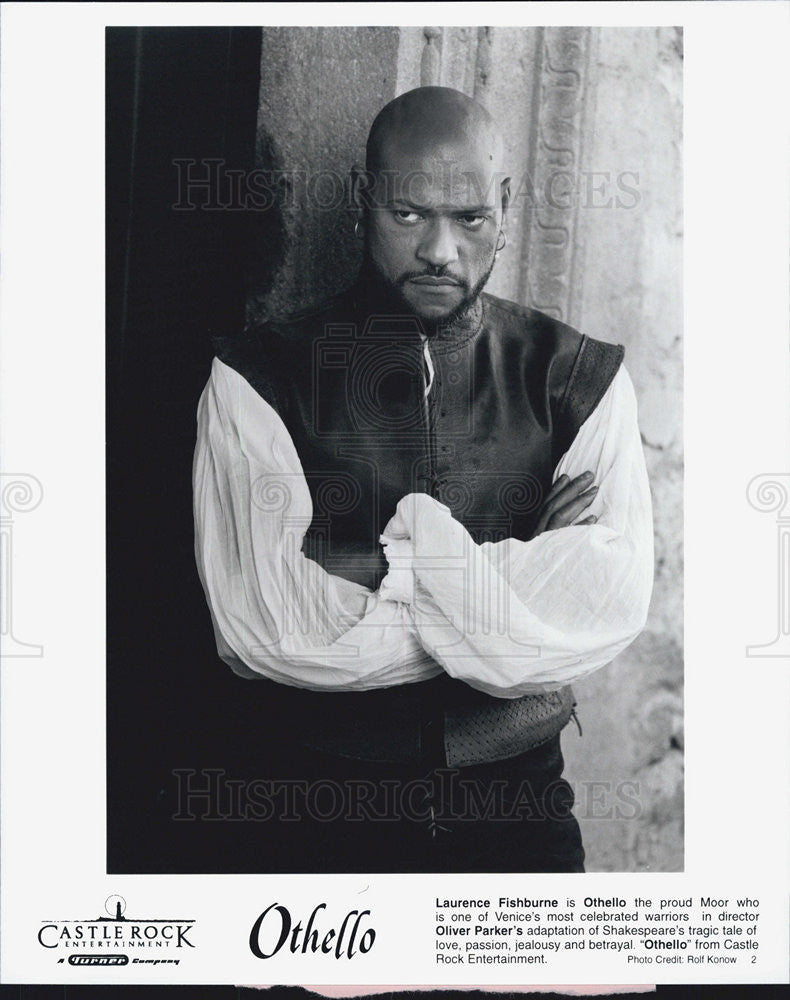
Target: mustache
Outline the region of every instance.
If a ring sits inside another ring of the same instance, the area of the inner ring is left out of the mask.
[[[468,289],[468,284],[464,279],[452,273],[444,267],[439,268],[431,268],[418,271],[412,271],[401,274],[397,280],[398,286],[402,286],[411,280],[425,277],[442,278],[450,280],[457,284],[460,288]]]

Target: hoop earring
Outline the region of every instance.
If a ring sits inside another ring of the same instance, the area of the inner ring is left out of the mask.
[[[359,240],[361,238],[360,233],[360,222],[362,221],[358,219],[355,223],[353,232],[355,237]]]
[[[507,237],[505,231],[500,231],[501,242],[498,240],[496,248],[497,253],[501,252],[506,247],[507,243]]]

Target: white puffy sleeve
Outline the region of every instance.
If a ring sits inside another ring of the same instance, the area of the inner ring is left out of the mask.
[[[215,358],[209,380],[199,401],[197,436],[193,467],[193,490],[196,562],[211,614],[219,656],[243,677],[259,677],[314,690],[360,690],[424,680],[442,671],[424,651],[406,617],[404,606],[384,599],[359,585],[328,573],[301,553],[302,539],[312,519],[312,501],[295,448],[279,415],[236,371]]]
[[[554,689],[577,680],[609,662],[633,640],[645,625],[653,578],[653,538],[651,501],[637,418],[636,400],[630,379],[622,366],[593,413],[588,417],[555,471],[555,479],[565,472],[570,478],[590,470],[599,489],[593,504],[580,516],[597,515],[597,524],[549,530],[526,542],[512,539],[478,545],[444,505],[421,493],[404,496],[382,537],[390,569],[381,586],[382,596],[404,602],[422,644],[449,674],[488,694],[507,698]]]

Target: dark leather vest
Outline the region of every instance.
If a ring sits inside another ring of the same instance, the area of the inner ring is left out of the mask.
[[[314,514],[302,551],[330,572],[376,590],[387,568],[378,539],[400,499],[410,492],[427,492],[445,504],[478,543],[508,538],[530,539],[557,463],[609,385],[622,360],[624,349],[587,338],[545,315],[485,294],[474,317],[436,332],[428,341],[434,379],[426,397],[428,372],[418,319],[379,309],[359,285],[322,308],[268,325],[240,339],[218,342],[217,355],[237,371],[279,412],[294,442],[312,495]],[[282,693],[307,745],[343,755],[382,762],[463,765],[512,756],[553,737],[567,722],[573,706],[571,689],[517,699],[496,699],[442,675],[434,680],[372,692],[323,694],[292,689]]]

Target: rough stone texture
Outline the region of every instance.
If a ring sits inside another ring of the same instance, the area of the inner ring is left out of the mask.
[[[683,771],[682,684],[683,601],[682,586],[682,391],[681,192],[682,54],[680,33],[674,29],[603,29],[598,32],[596,61],[589,69],[595,84],[595,109],[591,115],[584,169],[610,174],[612,196],[617,199],[617,177],[629,172],[626,182],[638,195],[621,195],[622,208],[581,207],[577,228],[581,279],[571,321],[593,336],[626,344],[626,365],[635,385],[654,505],[656,564],[655,587],[646,631],[612,664],[576,687],[585,733],[581,741],[570,730],[564,741],[569,774],[577,787],[586,782],[628,780],[638,783],[639,812],[632,820],[606,820],[581,817],[590,870],[674,870],[682,868]]]
[[[596,337],[626,344],[626,365],[636,388],[655,511],[656,581],[647,629],[616,661],[576,687],[583,738],[570,726],[564,738],[568,777],[576,790],[589,870],[678,870],[683,866],[682,691],[682,395],[681,206],[682,38],[673,28],[264,28],[258,140],[258,165],[304,173],[321,169],[343,179],[352,162],[363,162],[366,130],[381,105],[397,94],[426,82],[453,86],[475,96],[504,124],[515,199],[507,222],[508,244],[488,287],[495,293],[545,310]],[[286,241],[283,266],[264,306],[272,314],[300,307],[349,282],[359,260],[346,201],[325,210],[297,195],[281,208]]]
[[[268,27],[263,29],[256,163],[263,169],[283,172],[280,201],[286,236],[282,266],[273,288],[267,291],[266,310],[275,315],[291,312],[327,297],[348,284],[359,264],[361,247],[353,235],[353,216],[350,210],[349,172],[353,163],[364,167],[366,134],[378,110],[395,96],[398,29],[385,27],[336,28]]]

